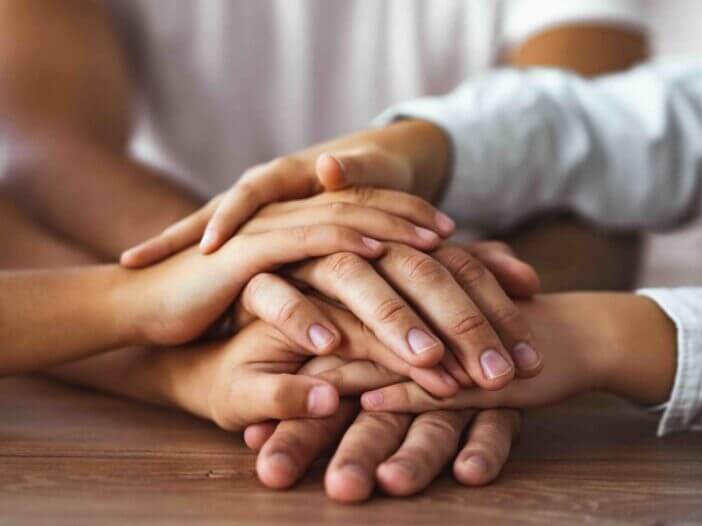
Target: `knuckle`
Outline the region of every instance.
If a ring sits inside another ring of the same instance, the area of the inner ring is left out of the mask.
[[[376,192],[372,187],[360,186],[356,186],[350,189],[350,195],[353,202],[360,205],[365,205],[372,201],[374,197]]]
[[[492,311],[490,315],[496,325],[507,326],[518,330],[518,332],[527,332],[526,327],[523,322],[521,311],[513,304],[509,303]]]
[[[487,319],[481,313],[474,311],[466,311],[455,316],[453,321],[448,325],[448,330],[451,335],[455,337],[463,337],[481,330],[487,326]]]
[[[424,430],[432,439],[436,440],[436,444],[444,444],[448,441],[456,440],[460,431],[453,420],[439,414],[430,414],[426,414],[422,422],[422,426]]]
[[[370,433],[377,434],[377,439],[382,439],[387,436],[388,432],[395,433],[400,432],[404,426],[403,425],[403,416],[391,413],[375,412],[371,413],[362,413],[362,421],[368,429]]]
[[[385,299],[375,306],[374,311],[374,319],[376,319],[382,323],[392,323],[408,316],[409,312],[409,307],[400,297]]]
[[[340,282],[343,282],[357,276],[365,267],[365,263],[360,257],[355,254],[347,252],[340,252],[327,257],[324,261],[331,276]]]
[[[300,317],[304,310],[306,302],[303,298],[297,297],[293,297],[283,302],[278,309],[275,318],[276,321],[280,326],[288,324],[298,317]]]
[[[471,285],[484,279],[487,271],[480,261],[462,250],[455,249],[445,253],[445,263],[450,270],[465,284]]]
[[[431,257],[419,252],[413,252],[403,257],[401,264],[403,275],[409,280],[417,282],[436,281],[445,277],[445,271],[439,263]]]
[[[281,156],[272,160],[267,163],[266,167],[275,172],[284,172],[289,173],[294,172],[298,172],[304,168],[306,163],[298,157],[294,156]]]

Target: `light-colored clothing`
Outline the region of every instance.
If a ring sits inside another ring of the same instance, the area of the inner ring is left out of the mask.
[[[318,142],[367,127],[369,120],[383,109],[402,100],[447,92],[466,78],[493,68],[506,42],[516,44],[544,28],[579,20],[639,26],[644,23],[641,4],[633,0],[337,0],[103,0],[114,15],[116,30],[127,46],[141,99],[139,138],[135,145],[138,154],[181,175],[186,182],[208,196],[228,188],[249,166],[306,148]]]
[[[452,173],[441,207],[459,220],[490,227],[512,225],[535,213],[550,210],[564,210],[577,213],[593,223],[613,228],[661,228],[673,226],[699,215],[702,198],[702,62],[677,61],[640,66],[628,72],[589,81],[554,70],[499,71],[467,83],[446,96],[409,101],[388,110],[375,121],[379,126],[399,118],[424,118],[444,128],[453,145]],[[661,419],[659,434],[685,429],[702,429],[702,288],[652,289],[639,291],[656,301],[676,324],[678,343],[678,368],[672,394]]]

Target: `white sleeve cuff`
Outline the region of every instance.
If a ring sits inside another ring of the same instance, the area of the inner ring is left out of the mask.
[[[642,289],[636,293],[646,296],[656,302],[675,324],[677,332],[677,368],[673,387],[669,401],[661,407],[664,411],[659,424],[658,435],[661,436],[675,431],[694,430],[702,430],[702,288],[677,288],[673,289]]]
[[[502,30],[502,43],[508,47],[519,45],[541,31],[568,24],[588,22],[597,22],[606,24],[633,28],[642,31],[646,31],[648,24],[646,9],[642,2],[633,0],[508,0],[506,7]]]

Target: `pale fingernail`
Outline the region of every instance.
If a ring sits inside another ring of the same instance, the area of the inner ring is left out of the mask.
[[[454,220],[449,217],[449,216],[442,212],[437,212],[435,217],[435,221],[437,226],[441,232],[445,234],[449,234],[453,232],[456,228],[456,224]]]
[[[490,349],[482,353],[480,360],[481,366],[485,375],[489,379],[493,379],[509,373],[511,367],[501,354],[494,350]]]
[[[363,238],[362,236],[362,242],[369,248],[374,251],[376,251],[381,248],[383,247],[382,243],[374,239],[370,238],[364,236]]]
[[[332,387],[324,385],[320,385],[312,388],[308,394],[307,407],[309,414],[316,416],[326,416],[332,414],[336,408],[336,393]]]
[[[379,408],[383,405],[384,397],[382,393],[377,391],[373,392],[367,392],[363,394],[361,398],[362,407],[371,409],[375,408]]]
[[[463,464],[473,471],[477,475],[484,475],[487,471],[488,467],[486,462],[481,456],[477,455],[472,455],[463,460]]]
[[[436,233],[428,229],[421,227],[415,227],[416,232],[419,237],[427,241],[438,241],[439,237]]]
[[[202,238],[200,243],[200,247],[202,251],[208,251],[212,249],[216,245],[218,238],[217,232],[211,229],[207,229],[204,234]]]
[[[540,361],[540,355],[534,350],[532,346],[525,342],[521,342],[514,347],[512,353],[513,358],[520,369],[531,369],[537,366]]]
[[[334,339],[333,333],[323,326],[318,324],[312,324],[308,331],[308,336],[313,345],[318,349],[323,350],[329,347],[333,343]]]
[[[424,331],[419,329],[414,328],[409,330],[407,338],[408,343],[413,353],[418,354],[424,353],[431,348],[437,346],[437,341]]]
[[[417,467],[414,463],[401,459],[392,460],[384,464],[390,468],[400,471],[403,475],[407,476],[413,479],[416,478],[417,472],[418,472]]]
[[[346,477],[351,477],[361,481],[365,483],[369,480],[368,474],[359,466],[355,464],[347,464],[339,468],[338,472],[341,476]]]
[[[276,470],[282,470],[289,473],[296,471],[296,466],[292,459],[289,455],[284,453],[277,452],[270,454],[267,458],[267,463],[275,464]]]

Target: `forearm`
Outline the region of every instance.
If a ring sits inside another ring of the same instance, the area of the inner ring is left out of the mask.
[[[87,0],[56,2],[49,0],[9,0],[0,6],[0,145],[5,156],[2,168],[5,186],[13,192],[13,197],[42,221],[63,235],[91,248],[103,257],[112,259],[125,248],[160,230],[194,209],[199,203],[192,196],[168,183],[157,173],[127,158],[127,145],[131,130],[132,95],[128,67],[121,44],[112,32],[109,19],[100,3]]]
[[[101,351],[134,343],[137,334],[128,318],[141,298],[133,297],[125,305],[119,292],[123,285],[127,271],[115,266],[91,266],[76,269],[36,271],[5,271],[0,274],[0,374],[18,374]]]

